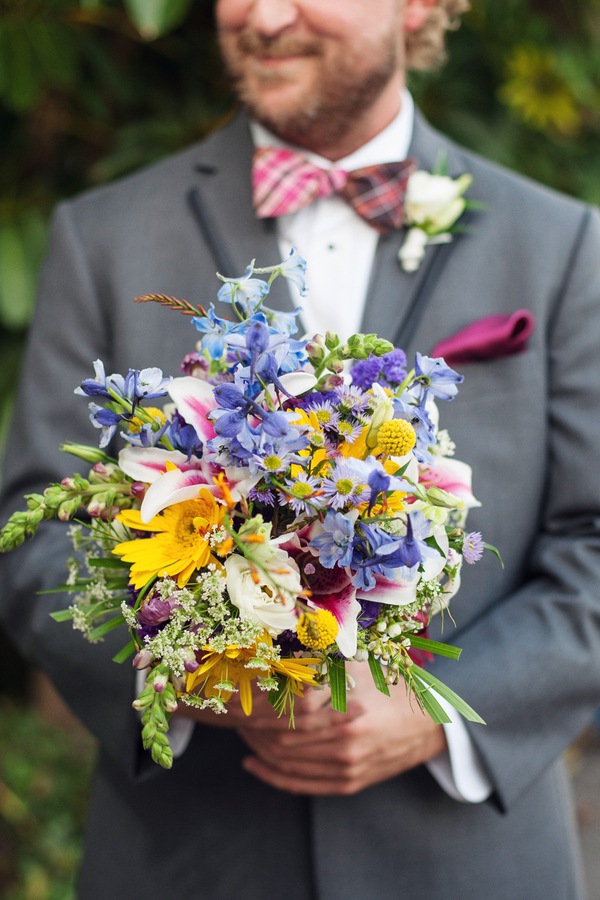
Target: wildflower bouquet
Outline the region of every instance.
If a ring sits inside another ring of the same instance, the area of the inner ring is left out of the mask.
[[[145,685],[134,705],[142,715],[144,745],[162,767],[172,765],[167,723],[179,702],[223,714],[235,691],[247,715],[251,714],[253,681],[279,712],[293,716],[294,697],[308,687],[330,684],[332,707],[346,711],[346,660],[368,661],[375,685],[384,693],[402,678],[421,708],[437,722],[449,721],[437,697],[443,697],[470,720],[482,721],[470,707],[419,663],[432,652],[458,659],[459,649],[427,639],[426,629],[432,615],[445,608],[459,586],[461,563],[477,561],[484,546],[480,534],[464,534],[465,512],[474,505],[469,466],[452,459],[454,446],[446,432],[438,430],[435,399],[452,400],[462,379],[442,361],[417,354],[414,367],[407,372],[405,353],[375,335],[354,334],[345,344],[332,332],[309,341],[293,339],[297,313],[277,313],[263,304],[272,282],[280,274],[304,289],[304,262],[294,251],[283,264],[262,270],[251,264],[242,278],[223,280],[218,299],[231,304],[238,322],[161,294],[144,297],[190,316],[201,336],[195,351],[184,358],[181,377],[167,379],[156,367],[107,376],[101,361],[95,361],[95,379],[85,380],[75,392],[89,397],[90,421],[100,432],[100,448],[66,443],[62,448],[93,465],[87,479],[78,474],[27,498],[28,511],[15,513],[0,533],[0,550],[7,551],[33,535],[43,519],[71,520],[82,509],[88,519],[70,527],[76,553],[68,560],[69,578],[60,588],[76,595],[70,607],[52,615],[58,621],[70,620],[93,643],[125,624],[131,640],[114,659],[148,671]],[[118,429],[126,444],[115,459],[105,451]],[[161,409],[149,404],[167,396],[172,401]]]

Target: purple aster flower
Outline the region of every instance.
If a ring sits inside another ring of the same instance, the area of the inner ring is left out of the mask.
[[[273,492],[269,489],[256,490],[258,489],[254,487],[249,491],[248,498],[250,501],[266,505],[273,507],[275,498]]]
[[[353,386],[342,385],[336,388],[335,393],[338,399],[339,404],[344,407],[345,411],[355,414],[364,412],[368,407],[371,398],[363,393],[363,391]]]
[[[469,564],[473,564],[482,557],[484,546],[481,533],[477,532],[467,534],[464,538],[462,552],[464,560]]]
[[[364,426],[359,423],[355,423],[350,420],[346,420],[341,422],[336,426],[336,430],[346,443],[353,444],[361,434]]]
[[[284,482],[289,492],[286,496],[286,501],[297,516],[303,513],[311,514],[314,510],[314,505],[322,506],[324,502],[322,496],[315,496],[315,492],[319,485],[319,480],[313,476],[309,476],[302,470],[295,479]]]
[[[323,402],[312,404],[309,410],[314,413],[321,427],[327,429],[336,429],[339,422],[339,415],[335,410],[331,402],[329,401],[323,401]]]
[[[370,490],[364,483],[362,478],[345,462],[339,462],[334,470],[329,473],[328,477],[323,479],[322,486],[323,494],[334,509],[340,509],[348,503],[355,504],[369,500]]]

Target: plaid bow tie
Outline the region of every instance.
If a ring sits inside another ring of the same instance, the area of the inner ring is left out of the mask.
[[[334,169],[324,170],[307,161],[300,153],[287,149],[262,147],[255,149],[252,174],[254,208],[258,218],[275,217],[295,212],[307,205],[315,199],[338,194],[350,203],[358,214],[381,233],[400,228],[404,220],[404,199],[409,177],[416,168],[416,162],[411,159],[404,161],[370,166],[349,172]]]

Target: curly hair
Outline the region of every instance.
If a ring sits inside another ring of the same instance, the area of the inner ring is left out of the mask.
[[[460,24],[459,16],[471,7],[469,0],[438,0],[437,4],[432,8],[424,25],[417,31],[407,35],[406,46],[406,63],[407,69],[418,70],[429,70],[440,66],[445,60],[446,55],[444,39],[446,31],[458,28]]]

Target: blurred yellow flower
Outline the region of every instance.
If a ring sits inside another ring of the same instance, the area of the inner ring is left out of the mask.
[[[304,685],[315,684],[316,670],[310,666],[320,663],[321,659],[303,657],[299,658],[267,659],[263,657],[257,666],[257,654],[260,643],[271,649],[274,643],[266,630],[261,639],[249,648],[242,648],[231,646],[221,653],[205,648],[207,651],[197,671],[187,676],[187,691],[192,692],[199,687],[206,698],[219,697],[226,703],[238,684],[242,708],[246,715],[250,715],[252,710],[251,682],[258,677],[273,676],[279,674],[284,675],[290,682],[293,693],[302,696]]]
[[[566,136],[577,134],[580,126],[580,117],[575,100],[569,88],[559,75],[554,54],[548,49],[524,45],[516,48],[508,61],[509,78],[499,90],[500,100],[511,107],[517,116],[527,123],[542,130],[555,130]]]

